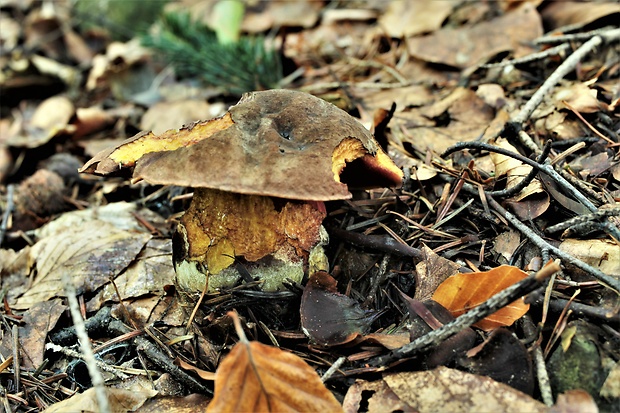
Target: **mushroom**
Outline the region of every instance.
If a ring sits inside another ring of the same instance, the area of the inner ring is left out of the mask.
[[[234,285],[242,275],[261,278],[263,290],[273,291],[280,288],[285,277],[299,282],[310,264],[310,271],[327,270],[321,251],[327,237],[321,224],[326,215],[324,201],[350,199],[349,185],[358,188],[397,187],[402,183],[402,172],[379,146],[372,136],[356,119],[324,100],[302,92],[285,90],[271,90],[246,94],[220,118],[191,124],[177,131],[167,131],[159,136],[145,131],[113,148],[100,152],[79,171],[105,175],[126,168],[133,168],[133,182],[144,180],[152,184],[187,186],[195,188],[191,204],[180,220],[173,241],[173,257],[179,288],[190,291],[202,291],[207,283],[209,291]]]

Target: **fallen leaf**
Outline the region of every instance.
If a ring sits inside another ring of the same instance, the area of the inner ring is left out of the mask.
[[[424,301],[430,298],[439,285],[451,276],[458,274],[459,265],[447,259],[440,256],[425,245],[421,248],[425,258],[416,265],[416,287],[414,299]]]
[[[550,408],[549,413],[598,413],[599,409],[597,405],[590,394],[583,390],[579,389],[574,389],[558,395],[556,403]]]
[[[185,397],[159,397],[148,400],[139,408],[134,412],[139,413],[159,413],[163,412],[178,413],[203,413],[207,405],[211,399],[203,395],[197,394],[192,394]]]
[[[439,286],[433,295],[432,299],[443,305],[456,317],[477,306],[499,292],[528,276],[528,274],[515,267],[503,265],[486,272],[470,273],[463,273],[450,277]],[[473,325],[487,331],[502,326],[509,326],[526,313],[529,309],[529,304],[525,304],[523,299],[519,299]]]
[[[332,346],[347,343],[367,332],[373,322],[381,313],[362,309],[359,303],[347,296],[338,293],[336,287],[337,281],[323,270],[312,275],[304,289],[300,310],[302,330],[313,342],[323,346]]]
[[[145,130],[151,130],[155,134],[161,134],[170,129],[174,129],[206,117],[218,116],[222,113],[212,113],[210,105],[205,101],[201,99],[188,99],[186,100],[159,102],[149,108],[144,114],[140,123],[140,129]]]
[[[151,234],[135,233],[118,229],[107,223],[101,221],[93,220],[59,233],[55,233],[39,241],[31,248],[31,253],[36,261],[37,274],[31,286],[13,305],[17,309],[29,308],[35,303],[45,301],[53,297],[65,295],[62,279],[62,272],[68,272],[72,279],[79,294],[87,292],[93,292],[116,276],[130,264],[151,237]]]
[[[520,233],[514,230],[510,230],[497,235],[495,238],[493,249],[494,252],[501,255],[503,258],[503,263],[508,263],[512,258],[520,243]]]
[[[223,360],[216,371],[214,398],[207,408],[207,412],[265,412],[288,411],[313,412],[337,412],[343,410],[334,395],[326,388],[315,371],[299,357],[275,347],[265,345],[258,342],[239,342]]]
[[[44,358],[45,346],[47,335],[55,326],[58,320],[67,307],[63,305],[60,299],[47,301],[34,304],[23,316],[22,322],[23,326],[19,327],[19,341],[21,346],[22,362],[22,367],[28,369],[34,369],[38,368],[42,365]]]
[[[533,5],[526,2],[522,7],[492,20],[474,25],[456,29],[444,28],[427,36],[408,39],[409,52],[415,57],[429,62],[444,64],[460,68],[465,68],[477,64],[483,63],[501,52],[512,51],[516,57],[529,53],[530,49],[524,45],[528,42],[543,34],[541,18]]]
[[[393,412],[416,413],[417,411],[398,398],[394,392],[388,386],[385,381],[381,380],[370,382],[363,380],[357,380],[348,390],[343,403],[343,410],[347,413],[355,413],[361,411],[366,411],[370,413],[384,413]],[[367,409],[361,407],[367,405]]]
[[[444,367],[439,367],[433,370],[421,372],[407,372],[385,375],[384,380],[395,395],[414,410],[420,413],[435,412],[546,412],[548,408],[531,397],[512,388],[486,377],[475,375]]]
[[[503,116],[503,111],[496,112],[493,108],[485,103],[474,91],[458,87],[450,94],[428,106],[416,108],[398,114],[399,118],[413,116],[412,127],[407,127],[409,136],[403,137],[402,141],[407,142],[422,152],[430,149],[439,153],[459,142],[479,139],[481,135],[485,136],[490,125],[496,117]]]
[[[140,407],[148,400],[156,395],[158,391],[152,390],[148,391],[144,390],[140,392],[106,387],[105,390],[109,404],[110,411],[116,413],[134,411]],[[95,389],[91,388],[82,393],[78,393],[60,402],[54,404],[45,409],[46,413],[90,412],[95,412],[99,411]]]
[[[406,37],[419,34],[431,32],[439,29],[452,10],[459,3],[455,1],[428,1],[418,2],[392,1],[378,20],[378,24],[381,25],[389,36],[397,38]]]
[[[560,2],[551,2],[542,10],[542,17],[551,29],[567,26],[571,26],[572,30],[577,30],[582,27],[603,18],[608,17],[613,18],[614,15],[620,14],[620,5],[615,2],[604,2],[596,3],[573,1],[564,1]]]
[[[613,241],[601,239],[589,239],[585,240],[575,239],[566,239],[559,245],[559,249],[568,254],[582,261],[599,269],[606,274],[620,276],[620,246]]]

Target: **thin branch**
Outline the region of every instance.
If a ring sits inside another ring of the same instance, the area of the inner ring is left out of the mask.
[[[572,196],[584,205],[588,209],[593,212],[597,211],[597,207],[559,174],[555,171],[551,165],[545,164],[540,164],[524,156],[514,152],[488,144],[477,142],[461,142],[447,149],[441,156],[445,157],[460,149],[481,149],[506,155],[514,158],[524,163],[533,167],[546,174],[556,181],[558,185],[562,187],[566,193]]]
[[[590,214],[586,215],[580,215],[555,225],[549,227],[544,231],[548,233],[553,233],[561,231],[571,227],[593,221],[599,220],[606,217],[613,216],[620,216],[620,207],[611,207],[598,210]]]
[[[576,50],[551,74],[534,94],[517,115],[512,119],[512,123],[518,125],[518,130],[525,121],[526,121],[549,93],[554,86],[569,73],[574,70],[582,59],[594,49],[604,42],[611,42],[620,39],[620,29],[613,29],[595,36],[586,42]]]
[[[90,341],[79,307],[74,284],[68,272],[62,271],[62,281],[64,285],[69,305],[71,315],[80,346],[92,384],[95,390],[96,398],[100,413],[110,413],[111,411],[104,385],[105,385],[103,377],[101,373],[98,369]]]
[[[523,234],[540,249],[548,249],[550,253],[586,272],[601,282],[617,291],[620,291],[620,280],[606,274],[599,270],[568,254],[547,242],[531,230],[516,217],[505,209],[496,201],[492,197],[488,197],[489,205],[507,220],[511,224]]]
[[[428,333],[401,347],[392,351],[386,355],[377,357],[370,360],[368,364],[372,366],[386,366],[395,361],[413,356],[431,349],[455,334],[472,325],[521,297],[533,291],[539,287],[544,280],[554,273],[560,270],[559,264],[552,262],[541,269],[536,275],[528,277],[514,284],[490,298],[478,306],[458,317],[450,323],[445,324],[441,327]]]

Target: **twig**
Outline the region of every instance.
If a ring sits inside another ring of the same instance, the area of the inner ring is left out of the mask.
[[[533,352],[534,354],[534,360],[536,368],[536,375],[538,379],[538,385],[542,400],[548,406],[552,406],[554,403],[553,396],[542,350],[540,347],[539,343],[535,343]],[[539,335],[535,326],[532,321],[530,316],[527,313],[523,318],[523,328],[526,335],[529,336]]]
[[[535,44],[559,43],[566,42],[570,42],[578,40],[585,40],[589,39],[594,36],[604,34],[609,30],[613,29],[613,26],[606,26],[606,27],[586,32],[570,34],[566,35],[553,35],[553,33],[542,36],[532,42]]]
[[[541,164],[515,152],[510,151],[503,148],[497,147],[492,145],[479,142],[461,142],[447,149],[441,156],[445,157],[460,149],[481,149],[506,155],[514,158],[524,163],[533,167],[546,174],[556,181],[566,192],[567,194],[571,195],[580,202],[587,208],[593,212],[597,211],[596,206],[584,196],[573,186],[554,170],[552,166],[547,164]]]
[[[586,215],[580,215],[555,225],[549,227],[544,231],[548,233],[553,233],[561,231],[574,226],[597,220],[601,219],[605,217],[614,216],[620,216],[620,207],[611,207],[598,210],[590,214]]]
[[[59,352],[67,356],[85,361],[86,361],[86,357],[81,353],[61,346],[50,342],[45,345],[46,350],[51,350],[55,352]],[[100,369],[111,373],[117,377],[122,379],[126,379],[130,376],[120,371],[114,366],[109,365],[102,361],[95,359],[95,363]]]
[[[330,379],[333,375],[342,365],[347,359],[346,357],[342,356],[337,359],[323,375],[321,378],[321,382],[325,382]]]
[[[531,230],[517,218],[505,209],[496,201],[492,197],[488,197],[489,205],[495,210],[539,248],[542,249],[548,249],[552,254],[586,272],[601,282],[617,291],[620,291],[620,281],[611,276],[606,274],[601,271],[566,253],[548,243],[538,235]]]
[[[504,307],[517,299],[537,289],[543,281],[554,273],[560,270],[560,266],[555,262],[550,262],[535,275],[525,278],[493,296],[481,304],[439,328],[430,332],[399,348],[392,351],[386,355],[377,357],[370,360],[368,364],[372,366],[386,366],[391,363],[400,359],[407,358],[426,351],[437,345],[466,328],[467,328],[491,314]]]
[[[597,35],[593,37],[582,45],[570,55],[566,59],[545,81],[524,106],[521,110],[511,121],[516,130],[520,130],[522,125],[531,115],[543,100],[545,96],[549,94],[552,88],[563,78],[574,69],[583,58],[595,48],[604,42],[611,42],[620,39],[620,29],[614,29]]]
[[[533,53],[529,55],[519,58],[515,59],[511,59],[495,63],[484,64],[479,67],[483,68],[499,68],[514,65],[532,62],[533,61],[540,60],[553,55],[557,55],[571,48],[569,43],[565,43],[545,50],[540,52]]]
[[[77,300],[75,287],[71,278],[68,272],[62,271],[62,280],[67,296],[71,315],[75,329],[89,374],[93,386],[95,390],[96,398],[100,413],[110,413],[111,411],[104,385],[104,381],[103,377],[98,369],[86,328],[80,312],[78,300]]]
[[[15,185],[10,183],[7,187],[7,200],[5,210],[2,217],[2,221],[0,225],[0,246],[3,242],[7,230],[9,218],[14,208],[14,195]]]
[[[493,191],[487,192],[488,195],[497,197],[506,198],[513,196],[519,193],[531,183],[538,174],[539,172],[536,168],[532,168],[526,177],[517,183],[517,185],[498,191]],[[551,140],[548,140],[544,147],[542,151],[539,155],[537,161],[540,164],[544,163],[550,152],[551,148]]]

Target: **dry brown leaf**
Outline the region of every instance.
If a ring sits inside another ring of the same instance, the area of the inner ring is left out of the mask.
[[[576,82],[569,85],[560,87],[557,89],[552,99],[558,109],[573,109],[578,112],[583,113],[595,113],[604,109],[604,103],[597,99],[598,92],[595,90],[590,88],[586,83]]]
[[[207,408],[207,412],[279,412],[288,411],[311,412],[337,412],[343,410],[334,396],[324,385],[315,371],[299,357],[275,347],[265,345],[258,342],[239,342],[224,359],[219,366],[216,373],[214,398]]]
[[[109,403],[110,411],[114,413],[129,412],[134,411],[140,407],[148,400],[156,395],[158,391],[152,390],[144,390],[140,392],[113,388],[105,388],[106,395]],[[90,388],[83,393],[79,393],[58,403],[52,405],[45,409],[45,413],[91,412],[99,412],[95,388]]]
[[[58,320],[67,307],[63,305],[60,299],[56,299],[34,304],[23,316],[22,325],[19,329],[19,341],[21,346],[22,362],[22,367],[28,369],[36,369],[42,365],[44,358],[45,346],[47,335],[55,326]]]
[[[519,232],[513,230],[509,230],[500,234],[496,237],[494,242],[493,251],[501,255],[504,259],[504,263],[509,263],[514,253],[517,249],[520,243],[520,236]]]
[[[600,269],[603,272],[620,278],[620,246],[616,243],[612,241],[600,239],[590,239],[586,240],[572,239],[566,239],[560,244],[559,248],[566,253],[588,264]]]
[[[598,407],[590,394],[584,390],[578,389],[574,389],[558,395],[556,403],[550,409],[549,413],[599,413]]]
[[[542,10],[542,16],[546,23],[552,28],[559,28],[565,26],[570,26],[574,30],[594,22],[599,19],[607,17],[613,18],[614,15],[620,14],[620,5],[616,2],[591,2],[569,1],[564,1],[560,2],[551,2]]]
[[[214,113],[210,110],[212,106],[202,99],[189,99],[169,102],[159,102],[149,108],[144,114],[140,123],[140,129],[145,130],[150,130],[155,134],[163,134],[166,130],[179,128],[186,124],[208,117],[220,116],[223,113]],[[215,109],[220,109],[216,105]]]
[[[543,34],[541,18],[533,5],[528,3],[515,10],[495,19],[472,26],[455,29],[445,28],[427,36],[408,39],[409,50],[412,55],[428,62],[444,64],[460,68],[465,68],[477,64],[483,63],[501,52],[510,51],[517,57],[528,53],[531,49],[523,45]]]
[[[185,397],[159,397],[146,401],[143,405],[134,412],[138,413],[159,413],[163,412],[178,413],[203,413],[208,403],[211,399],[199,394],[192,394]]]
[[[509,386],[496,382],[486,377],[471,374],[444,367],[440,367],[431,371],[417,372],[406,372],[386,375],[384,379],[393,393],[414,410],[420,413],[435,412],[546,412],[547,407],[529,396],[514,389]]]
[[[125,271],[115,279],[116,290],[113,285],[106,285],[102,290],[98,299],[104,302],[110,300],[118,301],[117,289],[123,299],[131,299],[150,294],[164,294],[164,287],[174,284],[175,275],[171,258],[172,252],[171,239],[151,239],[133,262],[129,265]]]
[[[338,282],[325,271],[316,271],[309,279],[303,292],[300,310],[302,330],[313,342],[323,346],[333,346],[348,343],[367,332],[372,324],[381,313],[376,311],[364,310],[357,301],[345,295],[338,293],[336,286]]]
[[[424,301],[430,298],[439,285],[449,277],[458,274],[459,265],[438,255],[425,245],[422,248],[422,252],[425,256],[425,259],[420,261],[416,266],[416,289],[414,299]]]
[[[75,112],[73,104],[69,99],[63,96],[53,96],[40,103],[29,121],[23,121],[22,126],[23,130],[9,137],[6,141],[6,145],[17,147],[36,148],[42,146],[56,136],[62,133],[72,133],[76,128],[68,123]]]
[[[182,369],[195,372],[199,376],[204,380],[211,381],[215,380],[216,376],[216,373],[204,370],[197,367],[179,358],[175,359],[175,364],[182,368]]]
[[[447,17],[458,2],[454,1],[418,1],[414,2],[400,1],[392,1],[379,19],[378,22],[385,30],[389,36],[397,38],[406,37],[424,33],[432,32],[440,28],[443,22]]]
[[[482,303],[492,296],[528,276],[528,274],[515,267],[503,265],[486,272],[470,273],[463,273],[450,277],[439,286],[431,298],[441,304],[457,317]],[[509,326],[529,310],[529,304],[525,304],[521,298],[492,314],[474,325],[486,331],[502,326]]]
[[[20,309],[29,308],[35,303],[48,300],[53,297],[65,295],[64,287],[61,279],[63,272],[68,272],[72,278],[78,293],[91,292],[96,290],[118,274],[129,265],[151,237],[151,234],[137,233],[121,230],[105,222],[94,220],[49,236],[41,240],[30,250],[36,262],[37,274],[30,288],[13,304],[14,308]]]
[[[456,88],[452,93],[431,105],[421,108],[416,108],[398,114],[399,118],[408,117],[413,117],[411,124],[415,125],[408,130],[409,137],[403,137],[402,140],[407,142],[424,153],[428,148],[438,153],[459,142],[480,139],[481,134],[486,136],[489,126],[497,116],[504,116],[503,111],[497,113],[471,90],[463,88]],[[437,126],[444,117],[449,119],[449,124]]]
[[[511,188],[515,186],[530,173],[532,167],[512,157],[493,152],[489,155],[494,162],[496,175],[498,177],[507,176],[506,188]],[[531,195],[544,192],[540,181],[534,179],[528,186],[511,199],[518,202]],[[516,148],[509,143],[506,138],[497,138],[494,143],[497,147],[519,154]]]
[[[417,413],[417,411],[398,398],[396,395],[383,380],[372,382],[361,380],[357,380],[348,390],[343,403],[343,410],[347,413],[355,413],[361,410],[362,402],[367,403],[367,409],[362,410],[372,413],[390,413],[394,412]]]

